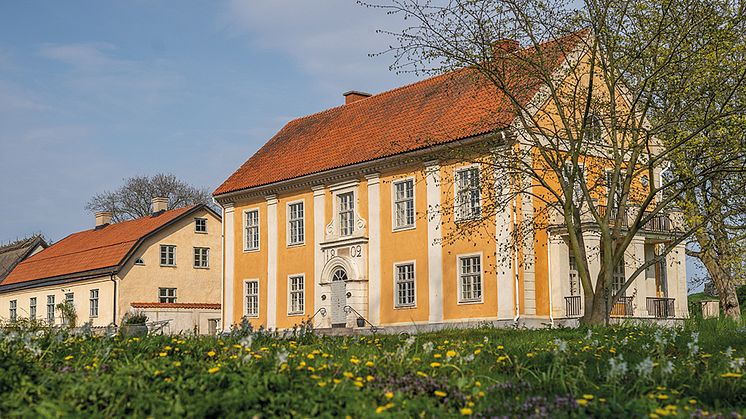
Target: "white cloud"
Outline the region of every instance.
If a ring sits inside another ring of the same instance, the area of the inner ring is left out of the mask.
[[[396,30],[403,24],[397,18],[386,14],[380,10],[363,7],[350,0],[302,1],[296,0],[263,1],[245,0],[230,0],[218,18],[218,25],[230,36],[248,36],[254,46],[273,51],[280,51],[293,59],[302,69],[321,83],[323,88],[333,88],[341,92],[348,89],[379,91],[411,82],[416,77],[397,75],[387,69],[393,58],[390,54],[372,58],[368,54],[385,51],[393,39],[375,32],[380,29]]]
[[[91,42],[89,43],[55,44],[50,43],[42,44],[39,48],[39,54],[43,57],[61,62],[79,70],[88,71],[93,71],[116,66],[128,66],[132,64],[126,61],[113,59],[108,53],[113,52],[117,49],[113,44],[107,43],[97,43]]]

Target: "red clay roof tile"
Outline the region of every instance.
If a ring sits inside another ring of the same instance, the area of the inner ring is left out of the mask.
[[[507,127],[513,120],[514,114],[507,97],[473,69],[462,69],[434,77],[289,122],[220,186],[214,192],[214,196],[291,179],[332,169],[377,159],[470,137]],[[550,71],[558,67],[568,52],[576,46],[581,35],[575,34],[568,37],[543,44],[541,48]],[[525,103],[531,100],[541,86],[538,78],[527,76],[527,71],[509,70],[508,77],[523,89],[519,99]],[[529,54],[535,49],[523,49],[517,54]]]
[[[29,258],[17,265],[2,283],[3,286],[12,284],[62,276],[109,268],[115,268],[124,262],[124,258],[142,238],[192,210],[196,206],[191,206],[164,212],[157,216],[148,216],[128,221],[108,225],[102,228],[88,230],[72,234]]]

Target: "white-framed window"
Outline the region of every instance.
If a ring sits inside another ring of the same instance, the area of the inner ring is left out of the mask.
[[[47,306],[46,304],[47,311],[46,316],[47,320],[50,324],[54,324],[55,320],[55,295],[47,295]]]
[[[412,262],[408,262],[395,265],[395,307],[399,308],[404,307],[412,307],[416,305],[415,280],[415,264]]]
[[[304,201],[289,203],[288,206],[288,241],[289,245],[296,245],[303,244],[305,239],[305,226],[304,219],[305,215],[304,206]]]
[[[599,143],[601,140],[603,132],[603,124],[601,119],[595,114],[590,114],[585,122],[584,127],[584,140],[592,142]]]
[[[205,218],[195,218],[195,232],[198,233],[207,233],[207,219]]]
[[[612,293],[615,294],[620,290],[621,290],[624,285],[626,281],[625,261],[623,257],[615,267],[614,267],[612,279]]]
[[[338,203],[338,216],[341,236],[348,236],[353,234],[354,230],[354,192],[347,192],[337,195]]]
[[[176,266],[176,245],[160,245],[160,266]]]
[[[404,180],[393,182],[394,214],[394,228],[399,229],[413,227],[415,224],[415,210],[414,187],[414,179],[404,179]]]
[[[159,288],[159,293],[158,295],[160,303],[176,303],[176,298],[177,300],[176,294],[177,288]]]
[[[92,289],[89,293],[89,317],[97,317],[99,313],[99,289]]]
[[[29,300],[29,317],[31,320],[35,320],[37,316],[37,297],[31,297]]]
[[[569,288],[570,296],[580,295],[580,290],[579,277],[575,255],[569,254]]]
[[[144,259],[143,261],[142,257],[138,257],[137,259],[136,257],[134,264],[137,265],[144,265]]]
[[[258,280],[247,280],[244,284],[244,312],[247,317],[258,317],[259,313],[259,284]]]
[[[74,304],[74,293],[70,292],[65,294],[65,303],[68,304]]]
[[[575,173],[575,180],[572,185],[573,197],[573,201],[577,206],[582,202],[583,198],[583,191],[581,182],[585,183],[585,172],[584,165],[578,163],[578,173]],[[570,181],[570,175],[573,174],[573,164],[570,162],[566,162],[564,167],[564,171],[563,175],[565,179],[569,184]]]
[[[209,248],[203,247],[194,247],[194,268],[209,268]]]
[[[260,246],[259,211],[258,209],[254,209],[245,211],[245,233],[244,231],[245,239],[245,250],[250,251],[259,250]]]
[[[17,318],[17,300],[10,300],[9,305],[9,316],[10,320],[16,320]]]
[[[289,295],[289,305],[288,314],[303,314],[305,305],[305,294],[304,275],[293,275],[288,277],[289,285],[288,283]]]
[[[458,256],[458,263],[459,297],[459,302],[466,303],[481,302],[483,293],[481,261],[481,255],[470,255],[466,256]]]
[[[481,194],[479,168],[474,166],[456,170],[456,220],[467,220],[481,217]]]

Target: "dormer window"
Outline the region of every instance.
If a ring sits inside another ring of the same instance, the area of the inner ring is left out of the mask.
[[[348,193],[338,194],[340,235],[343,236],[348,236],[353,234],[354,230],[354,196],[353,192],[346,192]]]
[[[137,265],[144,265],[144,262],[142,258],[141,257],[137,257],[139,258],[136,258],[134,264]]]

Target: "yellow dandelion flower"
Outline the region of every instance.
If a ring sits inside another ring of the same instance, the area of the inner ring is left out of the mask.
[[[175,367],[179,367],[181,366],[181,362],[179,361],[175,361],[174,363],[173,361],[173,366]]]
[[[168,355],[168,353],[166,352],[160,352],[159,355],[160,357],[164,357]]]
[[[338,384],[342,381],[339,379],[335,378],[334,380],[333,378],[333,382],[334,384]]]
[[[481,382],[479,381],[475,381],[474,385],[477,387],[481,387]]]
[[[350,362],[356,365],[360,363],[360,362],[361,361],[356,358],[352,358],[351,357]]]
[[[70,355],[67,356],[63,359],[66,361],[68,361],[74,358],[74,356]]]
[[[318,386],[323,388],[324,387],[328,384],[327,383],[322,381],[320,381],[316,384],[318,384]]]
[[[363,383],[360,381],[356,381],[352,383],[356,386],[356,387],[361,388],[363,387]]]
[[[584,399],[578,399],[576,401],[579,406],[584,407],[588,404],[588,401]]]
[[[213,374],[219,371],[221,369],[218,367],[215,367],[208,369],[208,373],[211,374]]]
[[[375,378],[373,376],[369,375],[366,376],[366,381],[371,382],[372,380],[373,382]]]
[[[393,398],[394,397],[394,393],[390,391],[388,392],[386,392],[385,395],[386,399],[390,399],[389,400]]]
[[[212,351],[210,351],[206,354],[210,357],[214,357],[216,354],[215,352],[211,350]]]
[[[477,355],[481,353],[481,349],[477,349],[473,352],[475,356],[476,355]]]
[[[386,409],[386,407],[384,406],[378,406],[376,409],[376,413],[379,414],[385,411]]]
[[[659,394],[658,396],[657,394],[657,399],[662,400],[666,400],[670,397],[668,395],[664,394]]]
[[[473,413],[472,409],[468,408],[462,408],[460,411],[461,415],[466,416],[472,415]]]
[[[354,376],[355,375],[350,372],[344,372],[343,375],[344,377],[349,378],[353,378]]]
[[[697,400],[695,399],[691,399],[687,402],[692,405],[693,405],[697,404]]]
[[[433,355],[435,359],[436,358],[437,359],[442,358],[442,355],[438,353],[437,353]]]
[[[741,378],[742,376],[742,374],[733,372],[727,372],[729,373],[724,373],[720,375],[720,377],[725,378]]]
[[[502,345],[498,345],[497,348],[499,350],[503,350],[504,348],[504,346]]]
[[[446,397],[447,395],[447,393],[439,390],[435,390],[437,391],[434,391],[434,395],[438,397]]]
[[[436,368],[441,366],[441,363],[437,362],[433,362],[429,365],[433,368]]]
[[[423,377],[427,377],[429,376],[425,373],[421,371],[417,371],[416,374],[419,376]]]
[[[172,349],[172,347],[170,346],[165,346],[164,349],[166,351],[168,351]]]
[[[448,352],[447,350],[446,356],[450,358],[457,356],[457,352],[453,350],[449,350]]]
[[[373,367],[374,365],[375,364],[371,361],[367,361],[365,365],[368,367]]]
[[[308,354],[307,357],[307,358],[311,360],[315,358],[314,354],[310,353],[312,354]]]
[[[585,394],[581,397],[583,397],[583,399],[589,400],[593,400],[594,398],[594,396],[590,394]]]

